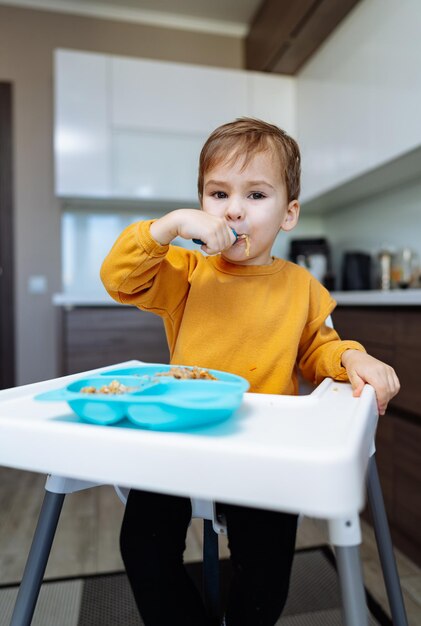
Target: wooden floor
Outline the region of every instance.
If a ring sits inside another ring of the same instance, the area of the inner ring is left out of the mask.
[[[68,495],[65,500],[61,517],[46,572],[46,578],[74,576],[84,574],[123,570],[118,548],[118,533],[124,509],[112,487],[105,486]],[[44,494],[45,478],[37,474],[0,468],[0,585],[20,581]],[[410,626],[419,626],[421,622],[421,569],[396,550],[397,559],[408,617]],[[388,613],[388,605],[372,529],[363,522],[363,543],[361,549],[366,587]],[[297,548],[329,543],[324,522],[304,518],[299,527]],[[189,531],[185,561],[201,561],[202,537],[201,520],[193,520]],[[220,536],[220,556],[228,556],[226,540]]]

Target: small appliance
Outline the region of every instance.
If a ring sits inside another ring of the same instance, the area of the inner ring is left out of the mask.
[[[308,269],[316,279],[320,281],[326,288],[330,290],[334,288],[334,277],[331,271],[331,260],[329,244],[325,238],[304,238],[302,239],[295,239],[290,241],[290,245],[289,256],[290,260]]]
[[[371,255],[363,252],[351,251],[344,253],[342,265],[342,288],[344,291],[359,290],[368,290],[372,288],[372,259]]]

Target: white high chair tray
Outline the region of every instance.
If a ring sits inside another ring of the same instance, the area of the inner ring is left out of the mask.
[[[366,385],[360,398],[352,398],[351,385],[326,379],[311,395],[295,397],[247,393],[241,406],[227,421],[210,427],[178,432],[154,432],[119,424],[114,426],[100,426],[83,423],[64,402],[46,403],[34,400],[35,395],[64,385],[88,373],[79,374],[7,390],[0,391],[0,465],[107,484],[115,484],[166,493],[301,513],[327,519],[341,518],[361,510],[365,499],[365,475],[377,424],[377,412],[374,390]],[[114,365],[116,369],[139,365],[139,360]],[[103,372],[108,367],[88,372]]]

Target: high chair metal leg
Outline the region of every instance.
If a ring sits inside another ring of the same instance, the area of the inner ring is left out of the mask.
[[[335,552],[339,574],[339,578],[341,590],[343,613],[343,617],[345,626],[368,626],[368,617],[364,589],[362,582],[362,575],[360,558],[358,546],[335,546]]]
[[[355,513],[343,518],[328,520],[329,538],[335,550],[342,598],[343,620],[345,626],[368,626],[368,613],[363,582],[359,548],[362,539],[359,515]]]
[[[31,624],[52,545],[61,512],[64,499],[66,494],[96,486],[97,483],[62,477],[53,475],[49,475],[46,482],[44,499],[38,520],[37,525],[19,589],[11,621],[10,626],[27,626]]]
[[[205,606],[210,617],[214,620],[218,620],[220,616],[220,598],[219,567],[218,536],[213,527],[212,520],[204,519],[203,556],[203,587]]]
[[[10,626],[30,626],[50,552],[65,496],[65,494],[46,491],[37,526],[25,568],[14,609]]]
[[[374,453],[370,459],[368,468],[367,481],[368,497],[380,560],[394,626],[408,626],[408,624],[397,567],[393,549],[381,487]]]

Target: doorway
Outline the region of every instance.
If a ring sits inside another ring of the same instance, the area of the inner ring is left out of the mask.
[[[12,84],[7,82],[0,82],[0,389],[11,387],[15,385],[15,335],[14,312],[14,256],[13,235],[13,186],[12,181],[13,177],[12,158],[12,114],[13,94]]]

